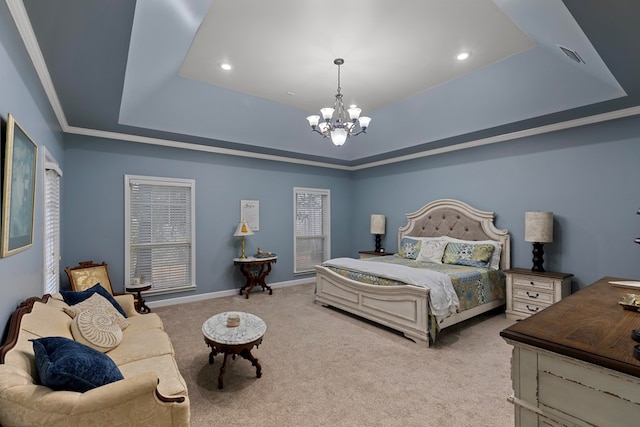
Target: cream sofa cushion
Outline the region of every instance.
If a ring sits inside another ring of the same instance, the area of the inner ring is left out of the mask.
[[[34,302],[31,315],[23,317],[21,324],[21,329],[29,332],[39,337],[56,336],[60,336],[73,339],[70,326],[72,320],[62,309],[38,302]]]
[[[147,359],[156,356],[168,354],[174,356],[174,350],[168,335],[164,331],[157,329],[144,330],[140,329],[126,329],[123,333],[123,339],[119,345],[106,354],[115,361],[117,365],[121,365],[135,361]]]
[[[125,378],[135,377],[151,370],[159,377],[158,390],[164,396],[187,396],[187,386],[178,368],[173,355],[165,354],[123,364],[119,364],[118,367]]]
[[[131,316],[127,318],[130,324],[126,331],[133,331],[139,329],[147,330],[151,329],[155,329],[164,330],[164,326],[160,317],[155,313],[146,313],[148,314],[141,315]]]

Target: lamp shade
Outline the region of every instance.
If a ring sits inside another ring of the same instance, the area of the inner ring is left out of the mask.
[[[549,243],[553,242],[553,212],[525,212],[525,241],[530,242],[545,243]]]
[[[234,236],[246,236],[255,234],[251,231],[251,230],[246,222],[247,221],[240,221],[236,230],[234,234]]]
[[[370,230],[371,234],[385,234],[385,216],[380,214],[372,214],[371,217]]]

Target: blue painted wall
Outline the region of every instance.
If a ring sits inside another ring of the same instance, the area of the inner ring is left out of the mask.
[[[0,258],[0,330],[4,330],[9,315],[21,301],[31,296],[43,294],[43,209],[42,200],[43,176],[42,147],[49,149],[58,162],[63,166],[64,155],[62,144],[62,135],[23,44],[8,10],[5,2],[0,2],[0,117],[4,123],[11,113],[40,148],[39,162],[37,175],[34,234],[33,246],[29,249],[6,258]]]
[[[429,157],[354,173],[354,240],[360,249],[373,249],[373,237],[369,234],[368,219],[371,212],[387,215],[387,232],[382,243],[389,252],[397,249],[397,229],[405,224],[405,214],[416,211],[429,201],[441,198],[459,199],[479,209],[496,212],[496,226],[510,230],[512,239],[512,267],[531,268],[531,244],[524,241],[524,212],[532,210],[554,211],[554,242],[545,246],[545,270],[575,273],[574,288],[585,286],[606,275],[640,279],[640,246],[632,241],[640,235],[640,216],[635,214],[640,207],[640,117],[632,117],[533,137]]]
[[[583,287],[605,275],[640,278],[640,246],[632,242],[640,233],[640,191],[638,171],[640,156],[640,118],[634,117],[349,173],[342,171],[79,136],[62,135],[4,2],[0,2],[0,71],[3,81],[0,97],[0,115],[14,114],[40,147],[48,147],[63,168],[62,267],[88,259],[108,261],[114,283],[123,283],[124,211],[124,173],[196,179],[197,271],[198,294],[236,288],[243,282],[230,259],[240,252],[239,241],[232,236],[240,214],[240,199],[260,200],[260,231],[247,239],[247,252],[253,252],[257,246],[279,253],[280,258],[269,279],[274,283],[300,278],[293,275],[292,187],[330,188],[332,215],[332,256],[357,256],[357,251],[373,249],[373,237],[369,233],[369,214],[387,214],[387,234],[382,242],[388,251],[396,251],[395,231],[405,222],[403,214],[417,210],[428,201],[440,198],[455,198],[497,214],[497,226],[511,230],[513,266],[530,267],[532,246],[523,240],[525,210],[552,210],[555,214],[555,241],[545,246],[545,266],[550,270],[575,273],[574,288]],[[43,262],[42,233],[42,173],[39,169],[34,246],[29,250],[0,260],[0,320],[4,323],[18,302],[30,296],[42,294]]]
[[[124,174],[196,179],[196,262],[197,294],[237,288],[244,284],[244,280],[231,260],[240,254],[240,239],[232,237],[240,217],[240,199],[259,200],[260,231],[246,238],[246,253],[253,254],[257,247],[277,253],[279,257],[269,277],[271,283],[298,279],[306,276],[293,276],[293,187],[300,187],[330,189],[332,222],[332,256],[349,256],[352,203],[351,181],[349,172],[231,156],[72,135],[65,135],[65,154],[67,167],[65,171],[64,224],[69,233],[65,235],[65,265],[74,265],[83,260],[106,261],[109,265],[110,276],[116,289],[122,289],[124,277]],[[192,291],[170,296],[194,295]]]

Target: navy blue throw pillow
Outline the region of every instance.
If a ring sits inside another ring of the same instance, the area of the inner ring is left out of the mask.
[[[31,340],[33,344],[36,365],[39,375],[41,384],[55,390],[62,390],[84,392],[103,385],[124,379],[116,364],[107,356],[99,351],[73,340],[63,337],[45,337]]]
[[[75,305],[89,298],[95,293],[97,293],[106,298],[125,318],[128,317],[124,310],[108,291],[99,283],[83,291],[73,291],[61,290],[60,292],[65,302],[69,305]]]

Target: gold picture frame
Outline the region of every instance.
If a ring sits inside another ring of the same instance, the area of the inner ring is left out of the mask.
[[[0,257],[6,257],[25,250],[31,247],[33,243],[37,156],[37,146],[11,114],[8,114],[5,137],[2,143],[1,151],[2,155],[2,215]]]

